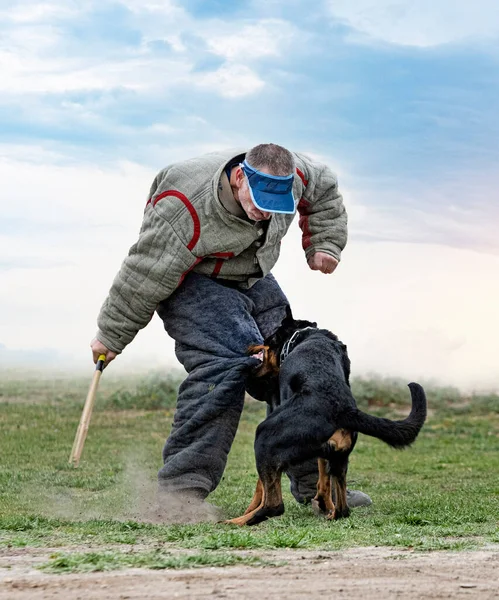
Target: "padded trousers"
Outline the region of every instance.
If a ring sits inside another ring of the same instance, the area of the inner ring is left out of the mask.
[[[204,499],[220,482],[237,429],[244,403],[245,383],[251,369],[258,364],[258,360],[248,355],[247,350],[251,344],[259,344],[277,329],[285,315],[288,301],[273,276],[269,274],[247,290],[195,273],[190,273],[176,291],[167,299],[159,304],[157,311],[168,334],[174,339],[176,356],[187,372],[187,377],[180,386],[172,429],[163,449],[163,465],[158,474],[160,489],[165,491],[193,493]],[[316,493],[317,461],[310,461],[287,471],[291,481],[291,490],[296,499],[301,502],[311,499]]]

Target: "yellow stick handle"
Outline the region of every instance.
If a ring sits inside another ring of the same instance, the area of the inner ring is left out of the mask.
[[[97,389],[104,365],[105,359],[105,355],[100,355],[98,360],[91,384],[87,395],[82,414],[76,434],[69,460],[69,464],[73,465],[76,469],[78,466],[88,431],[91,417],[96,395]]]

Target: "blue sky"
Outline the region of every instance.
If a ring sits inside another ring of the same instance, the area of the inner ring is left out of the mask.
[[[110,277],[136,233],[142,203],[154,172],[171,162],[217,148],[273,141],[324,159],[337,172],[350,216],[350,244],[361,244],[370,255],[382,254],[383,244],[414,244],[414,249],[435,246],[474,253],[495,268],[499,249],[499,177],[497,170],[499,155],[499,9],[495,0],[448,0],[411,2],[407,0],[334,0],[311,3],[293,0],[214,1],[104,0],[97,2],[0,0],[0,131],[0,170],[5,185],[0,197],[0,274],[22,297],[18,272],[35,281],[49,281],[60,267],[82,273],[87,267],[89,240],[106,247],[110,258],[97,294],[101,301]],[[22,339],[0,323],[0,342],[9,347],[40,347],[46,334],[39,330],[31,344],[28,333]],[[96,299],[88,298],[88,313],[95,312]],[[6,295],[0,302],[11,307],[12,294]]]

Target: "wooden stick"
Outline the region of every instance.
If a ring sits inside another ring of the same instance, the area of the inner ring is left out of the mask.
[[[104,365],[105,359],[105,355],[99,355],[94,374],[87,396],[73,445],[69,461],[75,468],[78,466],[87,434],[89,426],[98,385]]]

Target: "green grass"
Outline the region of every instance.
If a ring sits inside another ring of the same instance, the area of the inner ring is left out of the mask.
[[[243,556],[232,553],[218,553],[204,552],[195,554],[171,553],[157,549],[150,551],[132,551],[124,552],[114,551],[62,553],[55,553],[48,562],[40,566],[41,570],[51,573],[84,573],[100,571],[106,571],[124,568],[146,568],[158,570],[163,569],[182,569],[208,566],[213,567],[222,567],[243,564],[253,566],[279,566],[279,563],[263,560],[256,556]]]
[[[493,395],[465,398],[450,388],[427,391],[431,415],[413,448],[397,452],[376,440],[361,436],[351,460],[349,475],[350,487],[362,489],[374,499],[371,507],[354,510],[351,519],[329,523],[315,516],[309,506],[300,506],[285,492],[286,514],[254,528],[240,529],[230,525],[211,523],[164,525],[145,524],[136,519],[136,507],[144,498],[153,500],[156,473],[161,464],[161,450],[172,420],[177,379],[149,377],[144,380],[106,381],[104,375],[80,467],[76,470],[67,464],[86,389],[80,380],[69,387],[66,380],[34,382],[2,381],[0,387],[0,455],[0,546],[61,548],[62,553],[50,560],[47,567],[58,572],[138,566],[169,568],[200,565],[210,557],[225,565],[235,558],[231,550],[292,548],[335,550],[357,546],[392,546],[419,550],[466,549],[499,542],[497,519],[499,512],[499,443],[499,398]],[[264,417],[264,406],[251,400],[247,404],[221,486],[208,499],[230,517],[241,515],[251,499],[256,479],[252,444],[256,425]],[[355,380],[353,388],[360,405],[372,413],[400,417],[401,412],[408,413],[409,389],[396,380]],[[129,551],[144,545],[155,545],[154,551]],[[81,546],[93,552],[81,552]]]

